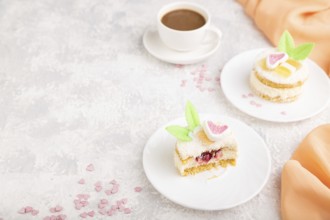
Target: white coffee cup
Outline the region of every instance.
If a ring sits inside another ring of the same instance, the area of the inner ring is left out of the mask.
[[[160,9],[157,15],[157,25],[158,31],[160,38],[165,45],[170,48],[179,51],[190,51],[195,49],[202,44],[210,27],[211,17],[209,12],[203,7],[197,4],[188,2],[176,2],[164,6]],[[190,10],[196,12],[204,17],[205,21],[204,25],[196,29],[190,30],[178,30],[167,27],[162,21],[163,16],[172,11],[178,10],[183,9]],[[217,35],[222,35],[218,29],[214,31],[218,31]]]

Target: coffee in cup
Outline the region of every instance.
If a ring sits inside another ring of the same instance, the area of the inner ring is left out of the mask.
[[[161,21],[163,24],[169,28],[176,30],[183,31],[190,31],[202,27],[206,22],[205,18],[200,14],[199,13],[192,10],[184,9],[179,9],[177,10],[171,11],[167,13],[162,17]]]

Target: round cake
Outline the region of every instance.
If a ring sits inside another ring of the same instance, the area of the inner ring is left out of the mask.
[[[309,76],[309,70],[305,60],[313,47],[313,44],[308,43],[295,47],[291,35],[286,31],[282,36],[279,44],[279,48],[267,50],[261,53],[256,60],[250,75],[250,86],[253,92],[260,97],[266,100],[276,102],[291,102],[296,100],[302,94],[304,85]]]

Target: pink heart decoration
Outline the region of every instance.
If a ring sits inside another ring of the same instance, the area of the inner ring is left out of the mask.
[[[220,123],[215,123],[212,121],[204,121],[203,125],[202,123],[203,129],[208,139],[212,141],[216,141],[221,140],[222,136],[222,132],[223,134],[228,128],[228,126]]]
[[[63,211],[61,210],[64,208],[58,205],[55,207],[54,206],[54,210],[57,212]]]
[[[270,54],[269,57],[269,61],[271,65],[272,63],[272,65],[279,61],[284,57],[285,57],[285,54],[283,53],[279,54]]]
[[[272,53],[267,56],[266,60],[266,64],[268,68],[273,69],[277,67],[280,63],[284,62],[288,59],[288,55],[286,53],[282,52],[275,52],[277,53]]]
[[[91,211],[87,213],[89,215],[87,216],[94,217],[95,212],[93,211]]]
[[[93,164],[89,164],[86,168],[86,170],[91,172],[94,171],[94,165]]]
[[[217,125],[211,121],[207,121],[207,124],[210,129],[210,131],[214,134],[220,134],[224,132],[228,127],[227,125]]]

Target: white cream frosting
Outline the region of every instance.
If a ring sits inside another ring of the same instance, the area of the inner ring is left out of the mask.
[[[223,134],[221,140],[217,141],[210,145],[206,145],[195,135],[202,129],[200,126],[199,130],[196,130],[192,136],[191,134],[192,140],[193,141],[186,141],[186,142],[178,140],[177,142],[177,146],[176,147],[182,159],[186,159],[190,157],[194,157],[200,156],[202,152],[216,150],[226,147],[236,148],[237,144],[232,131],[231,131],[229,127],[226,130]]]
[[[174,160],[175,166],[179,171],[182,175],[184,172],[184,170],[189,168],[196,167],[200,165],[194,158],[189,159],[184,165],[180,159],[180,158],[176,152],[175,151]],[[237,156],[237,151],[232,149],[223,149],[222,151],[222,155],[219,159],[213,158],[207,162],[209,163],[213,163],[218,161],[221,160],[235,159]]]
[[[275,97],[279,97],[284,100],[290,97],[293,97],[298,96],[301,94],[302,90],[302,86],[298,86],[293,88],[284,88],[286,89],[280,88],[281,89],[270,87],[268,86],[259,81],[255,75],[254,71],[252,71],[252,72],[250,75],[250,86],[258,92],[262,94],[266,95],[273,98]]]
[[[302,67],[297,70],[293,71],[291,75],[288,77],[283,77],[279,74],[272,70],[268,71],[263,69],[259,64],[261,59],[265,58],[271,53],[277,52],[275,51],[277,50],[273,49],[272,50],[268,50],[263,52],[258,56],[257,57],[254,68],[258,73],[261,77],[265,78],[275,83],[282,84],[295,84],[299,82],[304,82],[308,77],[309,70],[305,62],[304,61],[300,61],[301,66]]]

